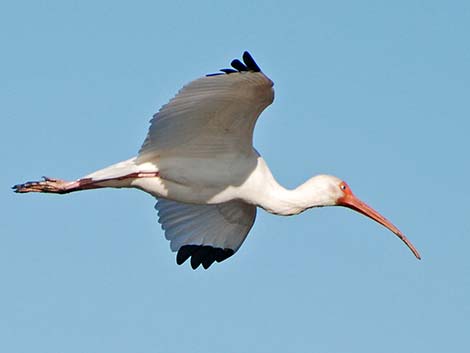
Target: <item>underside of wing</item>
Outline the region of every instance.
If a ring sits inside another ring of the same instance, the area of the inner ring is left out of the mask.
[[[158,212],[159,222],[165,232],[166,239],[170,241],[171,250],[177,252],[177,263],[182,265],[189,257],[193,270],[202,264],[205,269],[211,266],[215,261],[220,262],[233,255],[239,248],[245,239],[254,222],[256,215],[256,207],[239,201],[232,201],[220,204],[204,205],[189,204],[158,198],[155,208]]]
[[[272,103],[274,97],[273,82],[261,72],[259,68],[250,55],[246,51],[243,57],[244,63],[236,59],[231,63],[236,70],[224,69],[222,74],[215,74],[200,78],[183,87],[179,92],[168,104],[164,105],[152,119],[148,134],[139,152],[138,160],[142,161],[151,160],[159,156],[203,157],[212,156],[217,153],[251,152],[252,144],[253,130],[258,117],[265,108]]]

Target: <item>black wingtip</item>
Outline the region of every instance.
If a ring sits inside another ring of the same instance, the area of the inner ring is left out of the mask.
[[[217,72],[219,73],[206,74],[206,77],[218,76],[223,75],[225,74],[222,72]]]
[[[253,58],[248,51],[245,51],[243,54],[243,60],[246,66],[250,71],[258,72],[262,71],[261,70],[254,60]]]
[[[235,59],[231,62],[231,66],[235,69],[221,69],[220,71],[226,74],[230,74],[240,72],[261,72],[261,70],[249,52],[245,51],[242,56],[243,61],[242,63],[239,59]],[[209,74],[205,76],[214,76],[223,75],[220,73],[216,73],[214,74]]]
[[[185,245],[187,246],[182,246],[179,250],[177,254],[176,261],[178,265],[182,265],[192,254],[198,247],[197,245]]]
[[[222,69],[219,71],[223,71],[222,72],[227,74],[239,72],[237,70],[231,69]]]
[[[231,65],[233,67],[240,72],[244,71],[248,71],[247,65],[246,67],[241,61],[237,59],[233,59],[235,60],[232,60]]]
[[[234,250],[227,248],[216,248],[211,246],[203,245],[184,245],[179,249],[176,257],[176,261],[179,266],[191,257],[190,263],[191,267],[195,270],[202,264],[203,268],[207,269],[215,262],[221,262],[228,258],[234,254]]]

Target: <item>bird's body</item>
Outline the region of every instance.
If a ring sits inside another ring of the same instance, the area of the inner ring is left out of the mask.
[[[156,208],[159,213],[159,220],[173,251],[178,251],[177,262],[182,263],[191,256],[191,266],[196,269],[201,263],[206,269],[215,261],[222,261],[237,251],[254,223],[257,207],[278,215],[294,215],[312,207],[341,205],[354,209],[366,215],[387,227],[403,240],[419,259],[419,254],[396,227],[353,195],[346,183],[334,176],[320,175],[312,178],[293,190],[287,190],[277,183],[265,161],[252,145],[254,126],[259,115],[274,99],[273,83],[259,68],[247,51],[243,56],[244,64],[235,59],[231,65],[237,70],[225,69],[223,74],[209,75],[189,83],[154,116],[147,136],[137,156],[103,169],[71,182],[48,178],[43,181],[25,183],[14,187],[16,192],[39,192],[62,193],[107,187],[140,189],[157,198]]]

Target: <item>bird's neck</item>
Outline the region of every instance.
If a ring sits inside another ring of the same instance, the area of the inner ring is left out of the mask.
[[[319,194],[317,198],[310,190],[307,198],[306,193],[306,183],[302,184],[294,189],[287,189],[277,183],[277,185],[271,185],[270,189],[266,194],[266,196],[259,205],[261,207],[267,211],[274,214],[287,216],[299,214],[309,208],[322,206],[322,198]]]
[[[307,181],[294,189],[287,189],[278,183],[263,160],[261,160],[259,166],[261,170],[262,178],[262,185],[258,185],[263,192],[257,192],[258,195],[256,205],[273,214],[288,216],[298,214],[309,208],[323,206],[325,202],[323,190],[312,187],[311,182]]]

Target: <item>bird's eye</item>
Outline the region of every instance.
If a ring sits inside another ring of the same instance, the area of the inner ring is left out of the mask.
[[[346,186],[343,182],[341,185],[340,183],[340,189],[344,191],[344,189],[345,191],[347,187]]]

